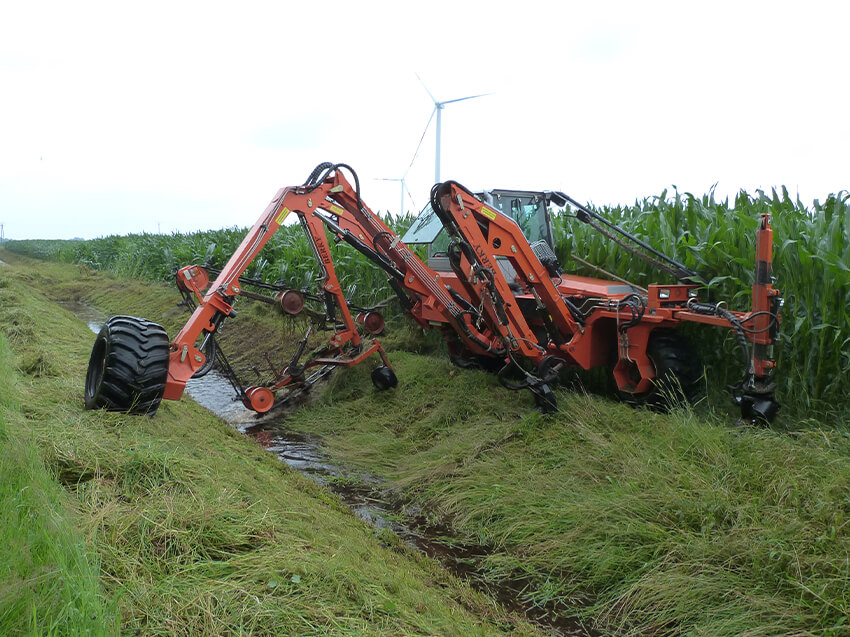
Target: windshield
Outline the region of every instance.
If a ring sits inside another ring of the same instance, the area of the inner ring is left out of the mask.
[[[443,228],[442,224],[429,203],[424,209],[402,237],[401,241],[406,244],[431,244]]]
[[[551,246],[552,240],[545,197],[543,193],[523,191],[491,190],[475,194],[482,202],[514,220],[522,231],[529,243],[542,240]],[[431,261],[432,257],[445,257],[449,242],[449,238],[429,203],[423,210],[401,239],[406,244],[428,244],[428,264],[436,268],[447,267],[447,263],[439,266]]]
[[[546,211],[544,198],[538,193],[522,193],[502,191],[489,191],[489,203],[501,212],[515,221],[522,231],[529,243],[544,240],[549,243],[549,235],[546,220]]]

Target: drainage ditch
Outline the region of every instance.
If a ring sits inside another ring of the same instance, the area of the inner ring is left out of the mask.
[[[285,430],[287,410],[273,410],[273,416],[260,418],[235,399],[232,387],[224,376],[213,370],[202,378],[189,380],[186,390],[190,397],[241,432],[253,438],[290,467],[337,494],[357,517],[378,531],[389,531],[396,535],[408,548],[418,550],[435,559],[457,576],[464,578],[475,588],[494,598],[507,609],[524,615],[551,634],[569,637],[594,636],[599,634],[587,628],[576,618],[562,615],[562,609],[536,605],[526,601],[521,595],[528,582],[515,581],[498,585],[483,581],[478,567],[492,551],[488,546],[466,545],[447,527],[430,523],[422,511],[406,502],[379,479],[366,473],[353,471],[335,463],[327,454],[319,437]],[[95,309],[81,302],[60,302],[59,305],[87,323],[90,330],[97,335],[107,316]]]

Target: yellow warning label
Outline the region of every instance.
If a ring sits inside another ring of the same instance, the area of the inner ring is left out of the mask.
[[[344,213],[343,209],[335,205],[331,204],[330,207],[331,212],[332,212],[337,215],[341,215]]]
[[[283,207],[280,213],[276,219],[275,218],[275,222],[279,225],[282,224],[284,220],[290,212],[290,211],[287,207]]]
[[[496,213],[493,211],[485,207],[482,207],[481,211],[483,215],[490,219],[493,222],[496,218]]]

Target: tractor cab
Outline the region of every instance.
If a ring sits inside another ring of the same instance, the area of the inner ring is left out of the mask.
[[[555,193],[511,190],[489,190],[475,193],[477,198],[500,213],[514,220],[520,228],[530,245],[542,241],[553,250],[553,234],[551,217],[548,206]],[[439,219],[429,203],[400,240],[408,245],[417,244],[427,244],[427,265],[434,270],[442,272],[451,271],[447,252],[450,240]]]

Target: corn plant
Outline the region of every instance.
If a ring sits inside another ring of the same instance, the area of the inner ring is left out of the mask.
[[[847,210],[850,193],[841,192],[808,209],[799,201],[792,200],[784,188],[779,192],[738,193],[733,202],[716,200],[713,191],[701,197],[676,191],[636,202],[633,206],[604,207],[596,211],[703,275],[714,298],[727,300],[731,308],[748,309],[754,276],[755,232],[760,214],[772,214],[775,244],[774,275],[784,296],[783,317],[777,351],[779,392],[784,403],[795,406],[802,412],[816,406],[820,410],[841,411],[850,388],[850,274],[850,215]],[[555,218],[556,250],[563,263],[569,264],[573,254],[638,284],[666,280],[660,273],[575,219],[563,213]],[[734,361],[734,344],[728,331],[700,329],[699,336],[707,362],[731,383],[737,368],[726,361]]]

